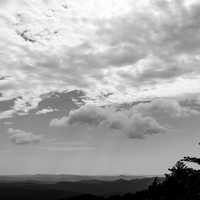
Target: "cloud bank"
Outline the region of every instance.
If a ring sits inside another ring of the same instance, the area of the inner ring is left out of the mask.
[[[108,128],[112,131],[117,130],[125,134],[129,138],[139,139],[143,138],[147,135],[151,135],[163,133],[167,130],[157,122],[154,118],[147,116],[142,116],[139,112],[134,113],[127,111],[118,111],[112,108],[106,108],[98,107],[94,105],[85,105],[79,109],[70,112],[68,116],[60,119],[54,119],[50,122],[50,126],[58,127],[67,126],[79,126],[83,125],[95,128],[95,127],[100,126]]]
[[[149,102],[142,103],[132,106],[128,109],[122,108],[117,108],[117,106],[107,106],[101,107],[94,105],[88,104],[83,106],[78,109],[69,112],[68,116],[65,116],[58,119],[56,118],[50,121],[50,126],[54,127],[75,126],[87,126],[95,128],[99,126],[106,127],[112,131],[117,130],[123,133],[130,138],[143,138],[147,135],[151,135],[164,133],[168,131],[168,128],[160,123],[158,115],[161,116],[166,116],[172,118],[181,118],[199,114],[199,111],[196,110],[187,106],[182,106],[180,102],[174,99],[156,99]]]

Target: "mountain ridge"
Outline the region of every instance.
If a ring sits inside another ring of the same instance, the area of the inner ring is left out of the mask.
[[[33,174],[27,175],[29,174],[25,174],[23,175],[0,175],[0,182],[16,182],[33,181],[46,182],[51,183],[51,182],[55,183],[60,182],[70,182],[89,181],[111,181],[126,180],[130,181],[131,180],[147,178],[162,177],[164,176],[160,175],[84,175],[64,174]]]

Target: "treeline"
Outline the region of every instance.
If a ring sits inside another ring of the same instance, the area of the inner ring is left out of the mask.
[[[169,170],[169,174],[166,174],[165,177],[164,181],[160,182],[158,178],[155,178],[155,179],[151,185],[146,190],[139,192],[134,193],[136,194],[117,195],[108,197],[103,197],[91,195],[83,195],[78,197],[74,197],[70,199],[73,200],[120,200],[118,199],[125,200],[200,200],[200,170],[192,169],[194,168],[187,167],[186,162],[191,162],[200,165],[200,158],[190,157],[185,157],[185,158],[179,161],[175,164],[175,166],[170,169]]]

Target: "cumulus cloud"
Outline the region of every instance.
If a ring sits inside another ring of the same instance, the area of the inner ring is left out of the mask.
[[[132,138],[142,138],[147,135],[151,135],[164,133],[168,130],[165,128],[157,122],[154,118],[140,115],[135,115],[130,125],[126,127],[125,128],[127,132],[129,137]]]
[[[166,116],[170,118],[179,118],[188,117],[194,115],[200,114],[199,110],[194,107],[192,107],[183,102],[184,97],[177,99],[171,99],[167,98],[155,99],[145,102],[141,102],[136,104],[133,104],[128,107],[114,105],[106,106],[99,106],[92,104],[88,104],[81,107],[75,110],[70,111],[68,115],[58,119],[59,118],[51,119],[50,126],[54,127],[77,126],[88,126],[94,128],[98,126],[105,127],[112,131],[117,130],[125,134],[130,138],[142,138],[146,135],[152,135],[167,132],[168,128],[160,121],[160,116]]]
[[[124,133],[130,138],[142,138],[146,135],[151,135],[163,133],[167,130],[161,125],[153,118],[148,116],[144,116],[137,112],[133,113],[133,112],[122,110],[124,111],[117,111],[116,109],[108,107],[100,107],[93,105],[86,105],[78,109],[70,112],[68,116],[60,119],[54,119],[50,122],[50,126],[60,127],[63,126],[71,126],[69,125],[75,126],[86,125],[92,127],[102,126],[110,129],[111,130],[117,130]]]
[[[11,142],[17,145],[21,145],[34,144],[39,143],[41,141],[42,137],[41,135],[36,135],[30,132],[27,132],[22,130],[10,128],[8,130],[9,135],[10,133],[10,138]]]
[[[106,110],[103,109],[94,105],[87,105],[83,106],[79,109],[71,111],[70,110],[69,116],[71,117],[64,117],[60,119],[53,119],[50,123],[51,126],[64,126],[68,124],[70,125],[70,124],[72,125],[77,123],[81,125],[82,124],[86,124],[94,126],[98,126],[100,123],[106,119]]]

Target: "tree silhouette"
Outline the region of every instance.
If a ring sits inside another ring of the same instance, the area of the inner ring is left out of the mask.
[[[193,157],[187,156],[188,157],[184,157],[182,160],[182,161],[195,163],[196,164],[200,165],[200,158]]]

